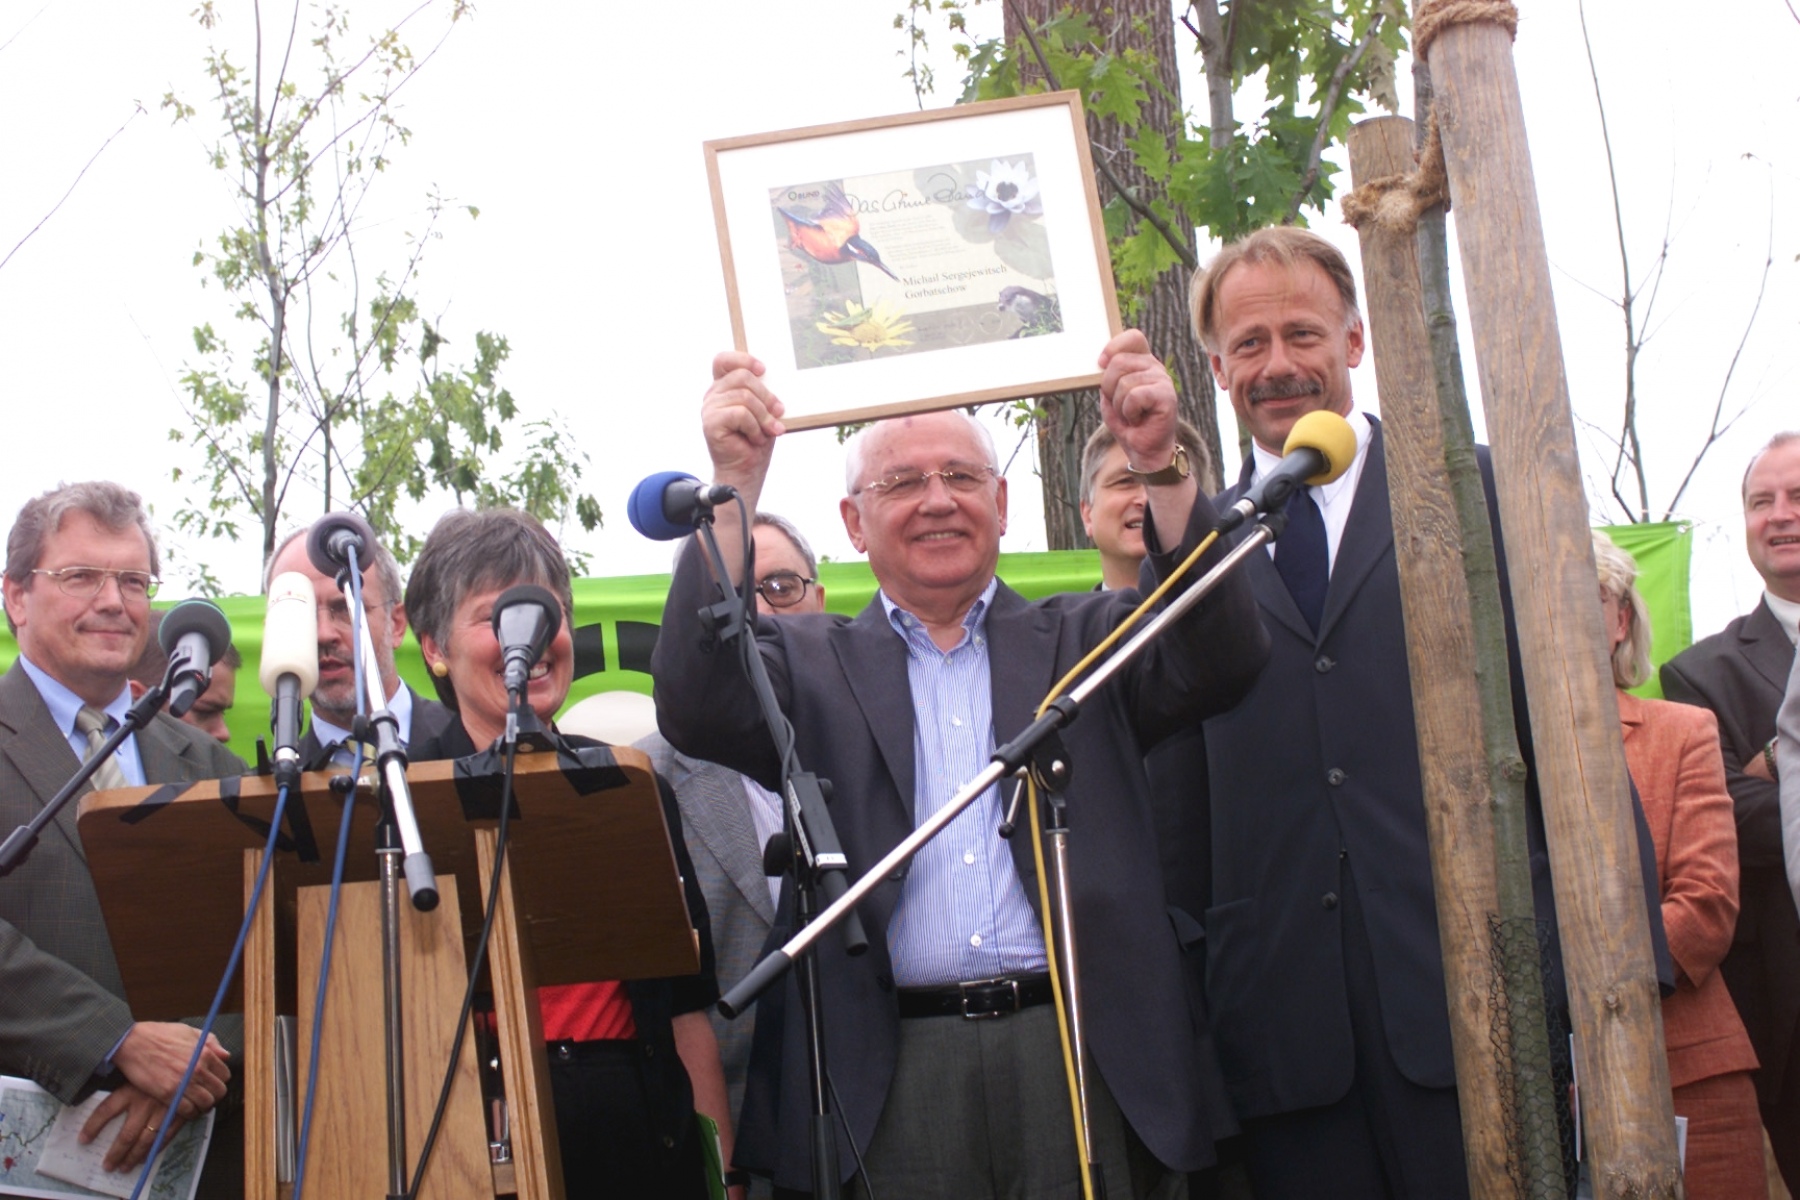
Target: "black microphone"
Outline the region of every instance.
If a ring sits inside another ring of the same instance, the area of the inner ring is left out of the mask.
[[[222,611],[208,600],[191,599],[180,603],[167,612],[160,627],[159,642],[170,661],[169,713],[178,718],[184,715],[210,684],[210,668],[222,658],[231,640],[230,624]]]
[[[1315,410],[1296,421],[1284,445],[1282,461],[1242,497],[1228,508],[1218,522],[1217,531],[1222,534],[1233,530],[1255,515],[1276,510],[1282,507],[1297,486],[1331,483],[1349,467],[1356,453],[1356,437],[1348,422],[1341,416],[1327,410]]]
[[[562,621],[562,604],[550,591],[538,585],[522,584],[509,588],[496,600],[492,615],[492,624],[495,636],[503,649],[505,685],[510,696],[522,694],[528,685],[530,672],[560,628]]]
[[[328,576],[335,577],[349,566],[349,552],[354,549],[360,569],[368,568],[376,541],[372,527],[359,515],[349,512],[333,512],[326,515],[312,525],[307,537],[306,548],[308,557],[315,569]]]
[[[654,540],[676,540],[691,534],[699,520],[710,515],[714,507],[735,497],[737,491],[728,485],[714,485],[703,483],[692,475],[680,472],[660,472],[645,479],[633,490],[628,503],[628,520],[641,535]]]

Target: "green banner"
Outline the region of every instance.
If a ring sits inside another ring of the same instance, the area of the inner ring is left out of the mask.
[[[669,574],[577,579],[573,587],[574,606],[575,674],[568,704],[602,691],[625,690],[649,694],[652,688],[649,665],[670,580]],[[228,717],[233,750],[253,761],[256,737],[269,731],[269,699],[256,676],[261,655],[264,600],[262,596],[232,596],[217,601],[232,625],[234,643],[246,664],[238,677],[235,704]],[[998,573],[1008,584],[1028,598],[1092,588],[1100,579],[1099,557],[1095,550],[1001,555]],[[820,563],[819,574],[830,612],[855,614],[868,604],[877,590],[867,562],[837,563]],[[436,696],[413,635],[409,633],[406,645],[396,655],[400,673],[421,695]],[[0,671],[10,666],[18,651],[14,638],[0,628]],[[166,608],[176,601],[160,595],[155,607]]]
[[[1632,692],[1640,697],[1662,698],[1657,668],[1693,643],[1690,597],[1690,567],[1693,543],[1692,523],[1672,522],[1600,527],[1613,541],[1635,559],[1640,570],[1636,585],[1648,608],[1653,638],[1651,656],[1653,669],[1649,681]]]
[[[669,578],[668,574],[579,579],[574,582],[575,677],[568,703],[611,689],[650,693],[649,659],[660,624]],[[1692,544],[1691,526],[1684,524],[1644,524],[1607,528],[1609,535],[1640,562],[1639,588],[1649,603],[1655,635],[1653,661],[1658,665],[1692,642],[1688,597],[1688,567]],[[262,596],[234,596],[218,601],[232,625],[234,641],[246,665],[239,673],[235,706],[228,717],[234,750],[252,760],[256,736],[268,732],[269,699],[258,682],[264,603]],[[999,576],[1027,599],[1092,588],[1101,578],[1098,554],[1092,550],[1001,555]],[[867,563],[820,563],[819,574],[830,612],[845,614],[859,613],[875,594],[875,584]],[[400,673],[421,695],[436,695],[412,635],[397,656]],[[0,670],[9,667],[18,650],[12,636],[0,630]],[[1655,697],[1661,693],[1654,677],[1639,693]]]

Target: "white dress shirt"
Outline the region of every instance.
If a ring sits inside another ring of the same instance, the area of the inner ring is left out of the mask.
[[[333,751],[332,760],[336,765],[348,767],[354,765],[354,753],[346,744],[353,740],[352,733],[324,718],[315,710],[312,716],[312,728],[322,747],[337,744],[337,749]],[[410,687],[402,683],[386,706],[396,717],[398,741],[402,750],[408,749],[413,709],[413,695]]]
[[[1353,408],[1347,419],[1355,435],[1356,451],[1350,466],[1333,482],[1308,488],[1320,511],[1326,530],[1328,546],[1328,570],[1335,566],[1338,549],[1349,517],[1356,489],[1367,456],[1365,452],[1373,431],[1367,416]],[[1253,466],[1252,486],[1258,483],[1281,462],[1281,456],[1253,442]],[[1269,543],[1266,550],[1273,558],[1277,543]]]

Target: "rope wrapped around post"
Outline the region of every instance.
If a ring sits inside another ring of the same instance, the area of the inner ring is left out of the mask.
[[[1356,187],[1339,201],[1345,223],[1361,230],[1368,223],[1400,235],[1413,234],[1421,214],[1434,207],[1450,208],[1450,199],[1435,109],[1429,117],[1426,140],[1415,171],[1376,178]],[[1432,41],[1446,28],[1464,23],[1491,23],[1505,28],[1510,36],[1516,36],[1518,12],[1511,0],[1420,0],[1414,16],[1414,55],[1424,61]]]

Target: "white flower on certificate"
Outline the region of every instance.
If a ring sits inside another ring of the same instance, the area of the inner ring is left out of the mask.
[[[989,232],[997,234],[1005,228],[1013,216],[1037,216],[1043,213],[1038,181],[1030,175],[1025,160],[1014,164],[997,159],[991,162],[990,171],[977,171],[977,182],[967,187],[968,207],[989,214]]]

